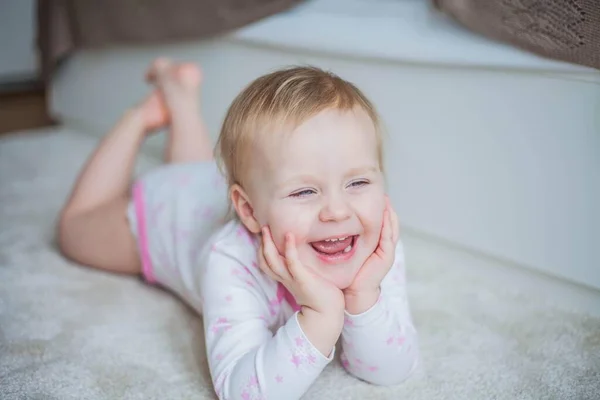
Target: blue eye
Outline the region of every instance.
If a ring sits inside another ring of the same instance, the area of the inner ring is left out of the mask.
[[[364,180],[358,180],[360,181],[355,181],[350,184],[351,187],[361,187],[369,184],[369,182]]]
[[[305,197],[310,195],[316,193],[314,190],[310,189],[306,189],[291,194],[290,197]]]

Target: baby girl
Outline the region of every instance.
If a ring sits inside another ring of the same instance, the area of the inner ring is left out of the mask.
[[[81,173],[59,221],[59,242],[64,255],[80,263],[109,271],[143,275],[146,281],[173,291],[203,316],[208,361],[215,390],[220,399],[299,399],[334,357],[337,341],[341,340],[341,364],[350,374],[372,384],[391,385],[404,381],[415,367],[418,358],[417,335],[410,316],[405,287],[404,254],[398,235],[398,219],[385,194],[381,134],[377,115],[371,102],[352,84],[328,72],[309,67],[288,68],[257,78],[238,95],[227,112],[215,151],[218,164],[214,161],[210,138],[198,113],[201,72],[194,64],[176,64],[160,58],[151,65],[147,77],[155,89],[143,102],[129,110],[98,146]],[[130,184],[136,155],[147,134],[167,125],[169,129],[163,165]]]

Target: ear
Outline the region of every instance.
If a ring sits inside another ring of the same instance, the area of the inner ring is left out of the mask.
[[[246,192],[244,190],[240,185],[234,184],[230,190],[230,196],[231,202],[239,218],[246,228],[251,232],[257,234],[261,232],[261,227],[254,215],[254,210]]]

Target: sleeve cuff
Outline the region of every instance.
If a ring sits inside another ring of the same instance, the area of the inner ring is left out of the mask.
[[[358,314],[350,314],[345,309],[344,313],[345,315],[344,322],[344,328],[351,327],[365,326],[370,325],[384,316],[388,312],[384,304],[384,300],[381,294],[377,301],[373,306],[362,313]]]
[[[298,321],[298,312],[296,312],[290,319],[285,326],[286,332],[293,346],[305,353],[309,361],[316,366],[325,366],[332,361],[335,355],[335,347],[334,345],[331,351],[329,357],[325,357],[312,343],[304,333]]]

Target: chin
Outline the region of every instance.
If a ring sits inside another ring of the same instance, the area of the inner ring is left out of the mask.
[[[353,281],[353,277],[351,278],[342,278],[328,279],[332,284],[341,290],[343,290],[347,288],[351,285]]]
[[[335,286],[341,290],[348,288],[353,282],[358,272],[359,268],[352,265],[339,265],[336,271],[331,271],[331,266],[327,266],[321,269],[321,275]]]

